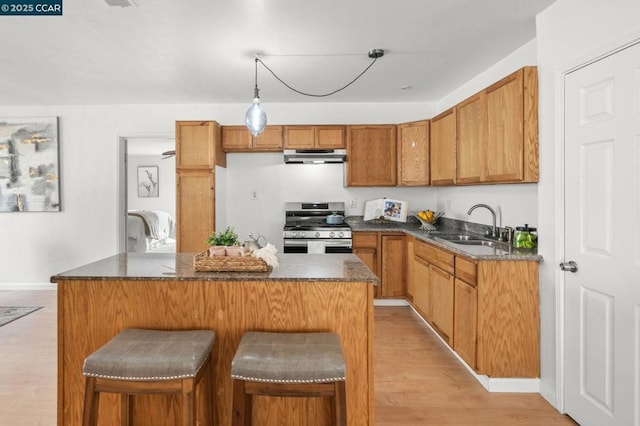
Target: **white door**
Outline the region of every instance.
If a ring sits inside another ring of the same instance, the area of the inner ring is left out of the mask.
[[[583,426],[604,426],[609,425],[640,426],[640,112],[640,45],[634,45],[566,75],[565,86],[565,268],[571,260],[577,264],[577,272],[565,271],[565,406],[567,413]]]

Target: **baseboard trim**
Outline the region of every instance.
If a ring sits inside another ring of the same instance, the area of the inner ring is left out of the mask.
[[[374,306],[410,306],[408,302],[404,299],[374,299]]]
[[[540,378],[492,378],[485,375],[479,375],[452,349],[423,317],[410,304],[406,303],[416,314],[438,339],[440,339],[446,347],[486,390],[493,393],[540,393]]]
[[[12,291],[23,290],[57,290],[57,284],[53,283],[24,283],[16,284],[0,283],[0,290]]]

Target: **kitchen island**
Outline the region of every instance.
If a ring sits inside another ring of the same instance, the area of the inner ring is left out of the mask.
[[[58,426],[81,425],[84,388],[82,365],[85,358],[124,329],[134,327],[172,330],[207,329],[215,331],[215,425],[231,425],[232,400],[231,361],[243,332],[248,330],[293,332],[332,331],[340,336],[347,366],[347,413],[349,425],[373,425],[373,287],[379,280],[354,254],[317,255],[279,254],[280,267],[268,272],[195,272],[192,254],[129,254],[113,256],[52,277],[50,281],[58,283]],[[325,398],[275,398],[257,397],[254,403],[254,425],[328,425],[329,401]],[[180,401],[176,396],[135,396],[134,413],[137,425],[174,425],[179,423]],[[115,424],[119,419],[119,396],[105,393],[100,400],[100,424]],[[199,422],[204,420],[203,404],[199,404]],[[198,401],[204,396],[199,390]]]

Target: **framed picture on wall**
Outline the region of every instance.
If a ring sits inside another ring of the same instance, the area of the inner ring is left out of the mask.
[[[138,166],[138,197],[142,198],[153,197],[159,197],[159,187],[158,166]]]

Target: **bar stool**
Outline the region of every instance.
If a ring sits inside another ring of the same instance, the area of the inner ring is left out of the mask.
[[[213,424],[214,411],[212,390],[214,379],[212,357],[212,349],[215,342],[215,332],[207,330],[167,331],[163,330],[125,329],[106,344],[85,359],[83,369],[85,380],[85,394],[83,418],[83,426],[95,426],[97,422],[100,392],[121,393],[121,425],[128,426],[132,421],[132,394],[155,394],[162,393],[182,395],[182,426],[196,426],[196,404],[195,389],[202,379],[207,376],[205,391],[209,425]]]
[[[346,367],[339,337],[333,333],[291,333],[247,332],[243,336],[233,359],[231,369],[231,376],[233,380],[233,426],[250,426],[252,421],[252,395],[259,395],[289,397],[314,397],[329,396],[331,401],[332,424],[338,426],[346,426],[346,402],[345,385]]]

